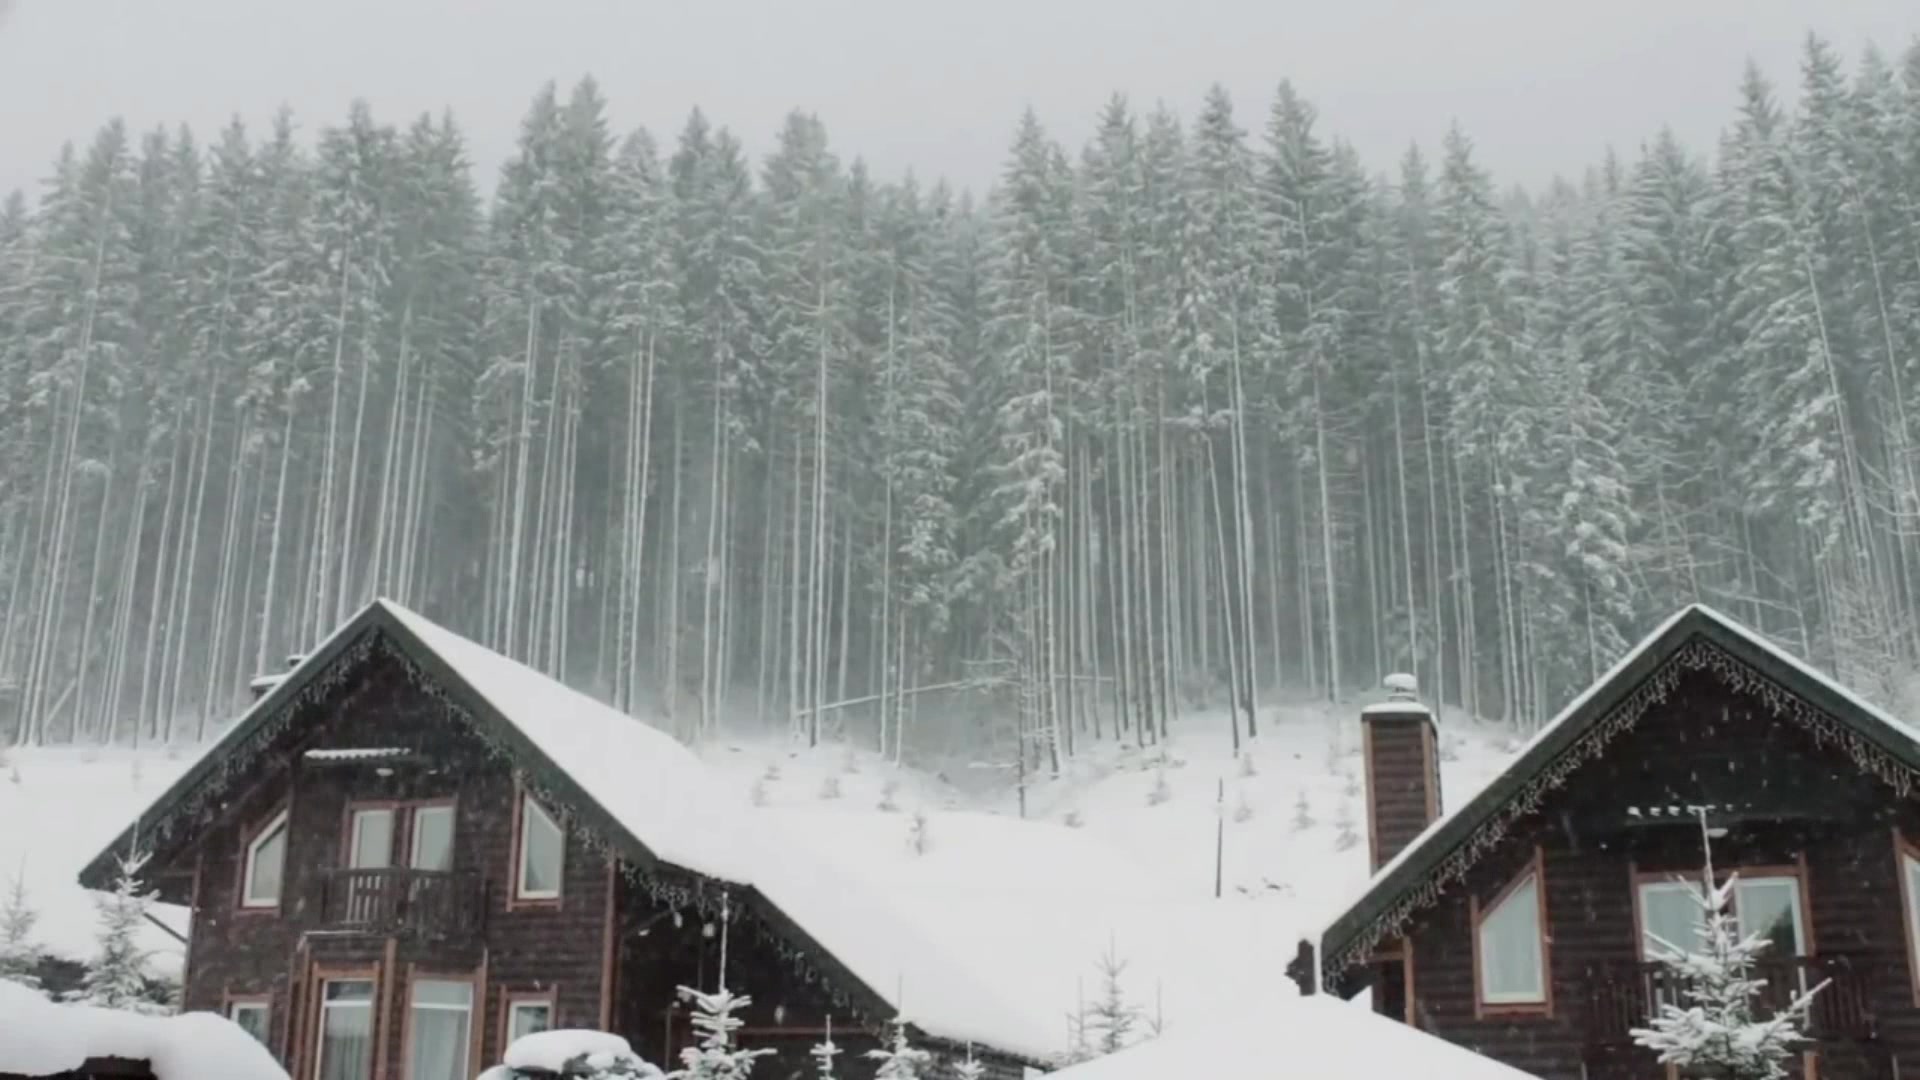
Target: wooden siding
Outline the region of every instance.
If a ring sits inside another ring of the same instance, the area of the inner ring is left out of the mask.
[[[1601,1025],[1589,1012],[1595,979],[1639,959],[1635,875],[1697,873],[1701,860],[1699,829],[1688,821],[1650,826],[1628,814],[1628,807],[1738,801],[1749,814],[1713,843],[1718,870],[1787,866],[1801,873],[1810,942],[1820,956],[1845,958],[1851,978],[1872,1005],[1874,1037],[1821,1043],[1818,1075],[1863,1080],[1891,1078],[1896,1057],[1907,1075],[1920,1075],[1920,1016],[1909,965],[1894,832],[1920,839],[1920,808],[1855,769],[1838,748],[1818,746],[1799,728],[1772,720],[1763,709],[1704,674],[1688,678],[1668,701],[1577,774],[1411,928],[1413,1015],[1420,1028],[1550,1080],[1652,1080],[1666,1075],[1648,1052],[1629,1046],[1595,1046],[1592,1036]],[[1470,912],[1526,868],[1537,844],[1543,863],[1553,1009],[1539,1016],[1476,1016]]]

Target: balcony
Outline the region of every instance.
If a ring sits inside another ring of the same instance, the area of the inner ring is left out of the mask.
[[[442,939],[474,936],[481,930],[485,911],[485,885],[473,871],[430,871],[401,868],[360,868],[328,870],[323,878],[320,911],[321,930],[416,936]]]
[[[1874,972],[1868,960],[1839,954],[1769,960],[1756,965],[1753,977],[1766,983],[1758,998],[1758,1011],[1767,1016],[1789,1004],[1797,995],[1826,981],[1828,985],[1813,999],[1808,1034],[1816,1043],[1872,1041],[1879,1035],[1874,1003]],[[1632,1045],[1631,1029],[1645,1027],[1660,1002],[1678,1002],[1678,980],[1663,966],[1643,961],[1596,965],[1589,969],[1586,1034],[1593,1047],[1623,1047]]]

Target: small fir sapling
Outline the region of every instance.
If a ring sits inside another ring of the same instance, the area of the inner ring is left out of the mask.
[[[1131,1044],[1136,1026],[1140,1020],[1139,1010],[1127,1000],[1120,980],[1129,964],[1118,955],[1116,943],[1111,940],[1096,966],[1101,978],[1101,993],[1088,1010],[1084,1023],[1086,1037],[1094,1054],[1103,1055],[1114,1053]]]
[[[1252,819],[1254,812],[1253,808],[1248,800],[1245,789],[1241,787],[1236,790],[1236,802],[1233,812],[1233,820],[1237,823],[1244,823]]]
[[[929,1073],[933,1056],[927,1051],[911,1046],[907,1034],[907,1020],[897,1015],[891,1022],[892,1036],[886,1047],[867,1051],[866,1057],[878,1063],[875,1080],[920,1080]]]
[[[763,777],[767,782],[774,782],[781,779],[781,770],[778,762],[769,762],[764,772]]]
[[[120,857],[114,892],[96,900],[100,924],[99,954],[87,970],[79,988],[68,995],[70,1000],[91,1006],[160,1015],[171,1010],[151,998],[145,967],[149,954],[137,940],[156,894],[143,890],[138,877],[148,858],[143,852]]]
[[[965,1058],[953,1065],[953,1070],[956,1080],[983,1080],[986,1070],[984,1065],[975,1059],[973,1045],[970,1041],[966,1044],[965,1053]]]
[[[1304,831],[1314,826],[1316,822],[1312,814],[1308,795],[1304,787],[1298,794],[1295,804],[1292,824],[1294,831]]]
[[[848,747],[845,752],[842,763],[842,771],[849,774],[857,774],[860,770],[857,755],[852,747]]]
[[[823,778],[819,794],[821,800],[838,800],[842,795],[842,789],[840,778],[836,775],[829,775]]]
[[[1343,851],[1349,850],[1358,845],[1360,838],[1356,830],[1351,801],[1344,801],[1340,804],[1336,820],[1336,833],[1335,844],[1336,850]]]
[[[41,952],[30,937],[39,917],[29,902],[23,875],[17,873],[12,879],[4,903],[0,908],[0,980],[9,980],[38,990],[40,984],[36,971]]]
[[[1257,775],[1257,769],[1251,749],[1241,752],[1239,759],[1238,773],[1241,778],[1250,778]]]
[[[820,1080],[835,1080],[833,1060],[843,1052],[832,1040],[832,1019],[829,1015],[825,1020],[823,1040],[810,1048],[809,1053],[815,1063],[816,1077]]]
[[[759,808],[767,805],[769,797],[765,777],[756,778],[751,786],[749,795],[751,804]]]
[[[883,784],[880,801],[877,805],[878,809],[887,812],[896,812],[899,808],[896,798],[899,786],[898,781],[890,778]]]
[[[1076,808],[1066,811],[1062,818],[1062,823],[1071,828],[1081,828],[1085,822],[1082,812]]]
[[[1630,1030],[1636,1044],[1657,1051],[1659,1063],[1678,1068],[1682,1075],[1731,1080],[1781,1080],[1789,1075],[1785,1066],[1810,1039],[1806,1033],[1813,998],[1828,986],[1827,980],[1795,996],[1769,1018],[1758,1015],[1756,998],[1769,986],[1765,977],[1755,977],[1756,963],[1770,942],[1758,934],[1740,938],[1732,902],[1738,882],[1737,873],[1722,884],[1693,891],[1702,909],[1703,924],[1695,929],[1699,939],[1690,949],[1648,935],[1662,955],[1657,959],[1678,989],[1676,1001],[1663,1002],[1649,1026]],[[1701,882],[1717,881],[1705,811],[1696,809],[1701,824],[1704,860]]]
[[[1344,775],[1343,794],[1349,798],[1354,798],[1361,794],[1359,779],[1355,772],[1348,770]]]
[[[915,810],[910,819],[908,833],[908,846],[916,855],[924,855],[930,846],[930,839],[927,813],[923,810]]]
[[[744,1022],[735,1014],[751,1005],[750,997],[734,994],[726,988],[729,906],[723,892],[720,919],[719,989],[709,994],[687,986],[678,987],[679,996],[692,1006],[691,1024],[696,1034],[696,1044],[681,1051],[682,1068],[669,1075],[678,1080],[744,1080],[751,1072],[755,1059],[774,1052],[769,1049],[745,1049],[734,1046],[735,1035]],[[712,923],[706,927],[711,937]]]

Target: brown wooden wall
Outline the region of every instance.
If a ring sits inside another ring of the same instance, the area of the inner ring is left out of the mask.
[[[1665,1076],[1645,1050],[1601,1054],[1590,1049],[1588,1005],[1598,970],[1631,963],[1638,957],[1634,875],[1698,870],[1702,856],[1697,825],[1622,828],[1629,805],[1701,803],[1733,796],[1797,816],[1773,823],[1736,825],[1714,844],[1716,865],[1724,871],[1746,866],[1803,866],[1803,896],[1815,955],[1847,954],[1859,963],[1871,997],[1878,1037],[1863,1043],[1821,1044],[1818,1076],[1863,1080],[1891,1079],[1896,1056],[1907,1075],[1920,1075],[1920,1014],[1909,969],[1895,841],[1896,828],[1920,841],[1920,809],[1854,768],[1847,758],[1701,674],[1688,677],[1671,699],[1614,742],[1603,759],[1589,764],[1412,928],[1413,1019],[1421,1028],[1550,1080],[1622,1080]],[[1534,858],[1537,845],[1545,877],[1551,1009],[1544,1014],[1495,1014],[1476,1008],[1471,905],[1489,901]]]
[[[269,996],[273,1050],[298,1065],[312,1045],[312,983],[329,971],[363,970],[376,975],[391,1076],[401,1075],[408,976],[415,974],[474,978],[485,986],[476,997],[477,1061],[496,1060],[507,993],[552,993],[561,1026],[600,1027],[610,914],[610,875],[605,859],[570,835],[565,856],[562,896],[556,905],[509,905],[517,795],[511,772],[391,665],[375,660],[367,675],[309,719],[298,749],[403,745],[426,749],[430,767],[399,766],[382,778],[376,762],[347,765],[315,762],[297,753],[282,754],[273,774],[254,785],[194,846],[198,872],[185,984],[186,1008],[220,1010],[234,997]],[[454,869],[475,872],[484,890],[484,932],[436,942],[405,934],[387,937],[331,932],[319,922],[322,871],[345,864],[348,803],[440,799],[455,801]],[[247,838],[283,806],[290,807],[287,861],[280,909],[266,912],[239,909],[238,889]]]

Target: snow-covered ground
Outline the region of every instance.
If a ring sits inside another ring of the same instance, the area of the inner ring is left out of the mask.
[[[1110,950],[1128,964],[1122,982],[1133,1001],[1174,1029],[1249,995],[1270,994],[1299,937],[1356,892],[1367,876],[1363,769],[1357,703],[1263,706],[1260,736],[1242,762],[1234,758],[1221,714],[1200,715],[1182,722],[1163,752],[1088,744],[1062,778],[1037,778],[1027,791],[1028,821],[1015,817],[1016,797],[1004,787],[982,793],[977,772],[964,776],[968,790],[926,771],[899,767],[868,751],[837,746],[795,750],[776,740],[730,740],[700,748],[721,799],[735,799],[747,822],[764,815],[773,833],[804,838],[802,858],[832,871],[821,879],[860,883],[858,892],[959,959],[987,955],[1008,1005],[1043,1021],[1064,1044],[1067,1013],[1099,992],[1101,956]],[[41,919],[36,936],[50,951],[80,960],[92,954],[95,911],[73,878],[82,865],[186,766],[194,751],[17,749],[0,772],[0,880],[22,872]],[[1444,800],[1449,807],[1479,789],[1509,757],[1516,743],[1505,733],[1448,718],[1442,736]],[[155,929],[146,939],[163,967],[178,966],[178,945]],[[907,1004],[937,988],[888,987]],[[184,927],[184,912],[161,908],[159,917]],[[1217,841],[1224,895],[1214,899]],[[832,918],[825,909],[795,917]]]

